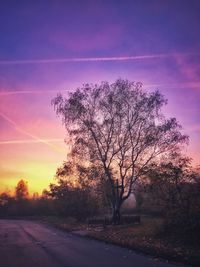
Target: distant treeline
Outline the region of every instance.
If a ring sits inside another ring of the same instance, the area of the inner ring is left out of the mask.
[[[98,202],[95,196],[91,194],[88,190],[77,187],[73,187],[69,184],[55,185],[51,185],[51,191],[44,190],[42,197],[35,194],[31,197],[29,196],[27,183],[23,180],[20,180],[16,186],[15,195],[11,196],[10,194],[5,192],[0,194],[0,216],[3,217],[35,216],[56,216],[73,217],[79,220],[85,220],[87,217],[92,216],[98,213]]]

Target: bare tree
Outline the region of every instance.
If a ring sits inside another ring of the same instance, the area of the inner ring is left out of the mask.
[[[175,118],[167,119],[162,115],[161,110],[162,106],[166,104],[166,99],[157,91],[150,93],[145,92],[142,88],[142,84],[120,79],[113,83],[103,82],[99,85],[93,85],[87,84],[71,93],[65,99],[62,95],[58,95],[52,102],[58,115],[61,115],[68,134],[68,139],[72,149],[71,154],[81,158],[89,164],[95,166],[100,164],[104,172],[104,178],[109,184],[111,192],[111,201],[113,212],[113,221],[117,224],[120,220],[120,208],[122,204],[130,195],[136,182],[143,174],[148,165],[158,159],[161,155],[173,150],[177,149],[179,144],[186,142],[187,136],[181,134],[180,127]]]

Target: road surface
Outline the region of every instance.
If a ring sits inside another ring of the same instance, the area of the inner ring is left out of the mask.
[[[0,266],[3,267],[41,267],[105,267],[141,267],[145,266],[152,267],[172,267],[176,266],[164,262],[158,261],[149,257],[137,254],[130,250],[101,242],[89,239],[64,232],[34,221],[16,220],[0,220]]]

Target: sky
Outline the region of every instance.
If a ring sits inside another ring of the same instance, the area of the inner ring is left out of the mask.
[[[19,179],[24,179],[28,182],[30,193],[37,192],[41,193],[44,188],[48,188],[49,183],[54,181],[56,170],[67,158],[67,147],[64,141],[65,137],[65,131],[51,104],[51,100],[60,92],[64,94],[75,89],[85,83],[99,83],[103,81],[113,82],[119,78],[142,82],[145,90],[150,91],[157,89],[168,99],[168,104],[163,111],[166,117],[176,117],[183,127],[183,133],[188,134],[190,138],[190,144],[183,151],[193,159],[194,164],[200,164],[200,15],[200,1],[190,0],[116,0],[110,1],[90,0],[42,0],[38,1],[30,0],[23,1],[1,0],[0,5],[0,191],[13,190]]]

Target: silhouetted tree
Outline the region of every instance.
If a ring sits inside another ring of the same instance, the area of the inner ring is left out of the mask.
[[[56,209],[57,215],[61,215],[75,218],[79,220],[83,220],[90,216],[95,214],[97,209],[97,203],[94,196],[91,192],[90,187],[86,183],[82,181],[78,178],[79,173],[73,165],[72,162],[65,162],[62,167],[58,167],[56,174],[56,179],[57,183],[50,184],[50,189],[45,192],[46,196],[52,198],[54,202]],[[79,184],[79,179],[81,182]]]
[[[200,235],[200,188],[200,172],[191,167],[190,162],[187,158],[180,158],[178,157],[172,161],[164,162],[157,166],[152,166],[151,170],[148,174],[148,181],[146,187],[147,198],[146,201],[150,205],[154,206],[154,210],[160,210],[165,218],[165,223],[166,229],[168,229],[172,232],[179,232],[187,238],[199,241]]]
[[[5,216],[6,215],[7,217],[8,213],[8,210],[12,203],[13,203],[13,199],[9,193],[10,192],[2,192],[0,195],[0,217],[1,215]]]
[[[143,174],[148,165],[167,153],[171,150],[176,150],[179,144],[186,142],[187,136],[180,134],[180,126],[174,117],[167,120],[161,112],[162,105],[166,104],[166,100],[161,93],[157,91],[150,93],[143,91],[141,83],[135,83],[119,79],[115,83],[111,84],[104,82],[99,85],[93,85],[87,84],[71,93],[65,98],[60,94],[52,101],[58,115],[60,114],[67,130],[68,140],[72,148],[71,152],[73,156],[78,157],[92,166],[102,166],[104,173],[104,178],[109,184],[111,195],[110,199],[113,211],[113,222],[118,223],[120,220],[120,209],[122,204],[130,195],[134,189],[134,185]],[[99,179],[98,174],[95,178]]]
[[[8,192],[2,192],[0,195],[0,206],[4,206],[8,204],[9,200],[12,198]]]
[[[15,195],[17,200],[22,200],[27,199],[29,195],[27,182],[22,179],[17,183],[17,185],[15,189]]]

